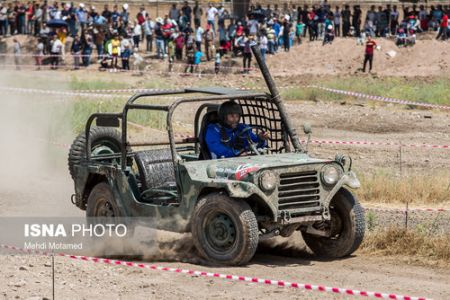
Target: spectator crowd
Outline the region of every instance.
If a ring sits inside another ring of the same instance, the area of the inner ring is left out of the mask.
[[[4,37],[18,35],[34,35],[38,41],[33,55],[38,67],[44,64],[51,64],[54,69],[65,60],[66,51],[73,56],[74,68],[87,67],[96,59],[102,69],[130,69],[130,61],[132,57],[136,68],[142,69],[143,59],[142,52],[153,53],[155,58],[168,61],[170,72],[175,62],[186,63],[185,72],[194,72],[202,61],[214,61],[215,72],[220,72],[223,56],[242,57],[242,72],[249,73],[252,59],[250,46],[252,42],[259,42],[263,58],[268,54],[272,55],[281,50],[288,51],[296,44],[301,44],[306,39],[310,41],[321,41],[323,45],[331,44],[336,37],[352,37],[363,40],[375,37],[394,38],[398,46],[414,45],[417,34],[434,30],[437,39],[446,40],[450,35],[450,28],[448,23],[449,7],[440,5],[427,7],[423,5],[402,6],[399,10],[398,5],[371,6],[364,15],[360,5],[351,6],[347,5],[331,7],[325,0],[321,4],[309,5],[268,5],[264,8],[260,5],[251,6],[245,18],[237,19],[221,5],[212,5],[202,6],[196,1],[192,6],[186,1],[181,5],[173,4],[165,16],[152,16],[142,5],[136,14],[131,15],[128,4],[106,4],[101,9],[81,3],[76,4],[65,2],[41,3],[34,1],[26,4],[18,1],[0,4],[0,35]],[[17,66],[20,60],[21,46],[18,39],[14,38],[14,52]],[[5,51],[0,46],[0,53]]]

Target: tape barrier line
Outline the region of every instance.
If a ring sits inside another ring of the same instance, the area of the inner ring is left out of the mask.
[[[428,298],[377,292],[355,290],[351,289],[343,288],[292,282],[281,280],[262,279],[261,278],[226,274],[202,271],[177,268],[160,266],[152,264],[148,264],[104,258],[84,256],[80,256],[61,253],[58,253],[57,256],[66,257],[71,259],[111,265],[116,265],[146,269],[197,276],[217,278],[228,280],[245,282],[276,286],[293,288],[303,290],[314,291],[353,296],[369,297],[373,298],[384,299],[421,300],[427,300]],[[51,255],[51,253],[34,250],[28,250],[13,246],[0,244],[1,248],[32,254]]]
[[[352,96],[378,101],[390,103],[419,106],[424,107],[441,109],[450,110],[450,106],[433,104],[429,103],[398,99],[394,98],[379,96],[365,94],[357,92],[341,90],[337,89],[323,87],[311,85],[307,87],[319,89],[338,94],[342,94]]]
[[[308,85],[306,86],[282,86],[277,88],[282,89],[305,88],[310,88],[319,89],[333,93],[341,94],[373,100],[378,101],[397,104],[408,105],[412,105],[431,108],[450,110],[450,106],[433,104],[429,103],[407,100],[403,100],[394,98],[372,95],[365,94],[357,92],[341,90],[337,89],[322,87],[313,85]],[[113,92],[124,93],[132,93],[154,91],[159,91],[164,89],[119,89],[117,90],[84,90],[78,92],[89,93],[99,93],[108,92],[115,93]],[[266,88],[260,87],[251,88],[239,87],[233,87],[240,90],[266,90]]]
[[[450,212],[450,208],[407,208],[409,209],[403,208],[388,208],[370,207],[366,207],[363,209],[367,210],[385,212],[403,212],[401,213],[408,212]]]
[[[311,140],[310,142],[314,144],[327,144],[350,145],[373,146],[389,146],[402,147],[421,148],[444,149],[450,149],[450,145],[446,145],[426,144],[407,144],[391,142],[380,142],[358,141],[343,141],[321,140]],[[304,142],[306,141],[301,141]]]

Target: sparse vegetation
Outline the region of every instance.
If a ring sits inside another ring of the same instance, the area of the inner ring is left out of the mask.
[[[402,256],[402,258],[415,263],[431,265],[443,264],[450,265],[450,233],[446,233],[439,235],[431,235],[426,232],[416,229],[411,230],[395,227],[380,229],[373,232],[369,232],[366,236],[360,248],[362,252],[374,255]]]
[[[425,204],[432,205],[434,204],[445,205],[450,203],[450,172],[446,171],[442,171],[434,174],[419,174],[401,177],[396,177],[386,172],[381,171],[374,174],[360,174],[361,188],[355,192],[362,202],[383,203],[403,203]]]

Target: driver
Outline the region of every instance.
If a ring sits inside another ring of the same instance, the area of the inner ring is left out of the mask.
[[[249,126],[239,122],[242,112],[240,105],[231,100],[221,104],[218,110],[218,114],[219,122],[209,124],[207,127],[205,140],[211,155],[211,159],[234,157],[247,154],[247,152],[251,150],[248,139],[249,137],[253,143],[257,143],[257,148],[266,147],[269,136],[268,132],[261,132],[257,135],[251,131]]]

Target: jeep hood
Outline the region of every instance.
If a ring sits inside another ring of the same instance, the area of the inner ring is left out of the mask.
[[[185,162],[184,164],[187,170],[192,177],[205,176],[208,178],[223,178],[241,180],[246,177],[257,172],[262,169],[267,169],[289,167],[301,165],[327,163],[332,162],[328,160],[312,158],[308,155],[303,153],[284,153],[282,154],[271,154],[267,155],[238,157],[213,160],[209,160],[190,162]]]

